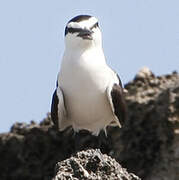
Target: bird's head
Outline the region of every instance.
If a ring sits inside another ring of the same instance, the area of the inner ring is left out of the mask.
[[[66,48],[73,48],[77,49],[77,48],[81,49],[86,48],[93,46],[102,46],[102,41],[101,32],[99,28],[98,21],[95,17],[87,15],[79,15],[70,20],[67,24],[65,30],[65,42]]]

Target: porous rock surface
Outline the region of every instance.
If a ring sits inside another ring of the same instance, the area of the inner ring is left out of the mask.
[[[76,180],[80,179],[87,180],[139,180],[141,179],[131,173],[130,174],[123,168],[113,159],[109,156],[105,155],[100,152],[100,150],[88,149],[90,150],[82,151],[78,152],[77,154],[66,160],[60,162],[56,164],[55,176],[53,180],[73,179]]]
[[[32,122],[30,124],[20,123],[15,123],[9,132],[0,134],[0,180],[51,180],[54,175],[55,164],[58,170],[59,164],[69,160],[70,156],[74,160],[79,155],[74,155],[78,152],[90,148],[94,149],[99,148],[103,154],[107,154],[118,162],[117,168],[121,164],[128,172],[133,173],[145,180],[179,180],[179,75],[176,71],[169,75],[155,76],[148,68],[144,68],[135,76],[134,80],[125,85],[126,93],[126,100],[128,108],[128,118],[124,126],[120,129],[117,127],[109,127],[107,130],[107,138],[102,131],[98,138],[91,135],[85,130],[76,135],[70,127],[63,132],[59,132],[54,128],[50,118],[50,114],[39,124]],[[79,167],[85,169],[79,162]],[[76,144],[76,139],[78,140]]]

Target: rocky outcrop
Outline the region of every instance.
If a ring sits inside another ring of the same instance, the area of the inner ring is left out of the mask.
[[[100,180],[98,179],[107,180],[139,180],[141,179],[131,173],[129,173],[123,168],[113,159],[109,156],[105,155],[100,152],[100,150],[96,150],[90,149],[91,150],[82,151],[77,153],[77,154],[70,158],[61,162],[57,163],[55,172],[55,176],[53,180],[57,180],[72,179],[76,180],[80,179],[87,180]]]
[[[83,169],[86,173],[86,161],[83,165],[78,159],[82,156],[76,152],[90,148],[99,148],[103,154],[108,154],[109,156],[105,156],[108,163],[110,156],[117,161],[110,159],[110,162],[119,163],[130,172],[135,174],[145,180],[179,180],[179,89],[179,74],[174,71],[172,74],[156,77],[148,68],[144,68],[135,76],[134,80],[125,85],[126,93],[126,100],[128,108],[128,119],[122,129],[115,127],[108,127],[107,131],[108,137],[102,131],[97,139],[86,131],[82,131],[77,135],[70,128],[62,132],[58,132],[51,123],[50,114],[39,124],[32,122],[30,124],[20,123],[14,124],[9,133],[0,134],[0,179],[3,180],[41,180],[39,179],[51,180],[54,175],[54,168],[57,163],[56,169],[61,167],[70,168],[76,168],[78,165],[80,173]],[[72,162],[72,164],[65,167],[65,162]],[[118,169],[113,169],[114,173],[118,173]],[[100,160],[101,168],[104,161]],[[90,169],[90,175],[92,176],[93,172]],[[117,168],[122,168],[118,163]],[[100,173],[98,169],[95,173]],[[72,157],[72,161],[68,158]],[[87,153],[88,151],[82,152]]]
[[[164,180],[162,179],[171,180],[175,180],[179,179],[179,159],[179,145],[178,141],[179,135],[178,130],[179,132],[179,75],[175,72],[172,74],[163,76],[155,77],[155,75],[147,69],[142,69],[136,76],[134,80],[125,86],[128,91],[128,95],[125,97],[128,104],[129,114],[129,118],[120,135],[120,142],[121,146],[119,155],[117,156],[122,165],[138,175],[144,179],[151,180]]]

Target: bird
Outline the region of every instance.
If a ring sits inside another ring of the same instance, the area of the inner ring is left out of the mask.
[[[63,131],[68,127],[72,127],[76,133],[82,130],[87,130],[93,135],[98,136],[98,135],[102,129],[106,132],[106,126],[122,126],[126,120],[126,104],[124,94],[124,90],[120,78],[116,72],[114,71],[107,65],[102,46],[102,35],[97,18],[90,15],[79,15],[69,20],[65,28],[65,48],[61,63],[60,70],[57,79],[56,88],[52,96],[51,111],[51,117],[55,126],[59,131]]]

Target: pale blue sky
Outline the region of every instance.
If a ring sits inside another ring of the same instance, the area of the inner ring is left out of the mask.
[[[55,87],[57,74],[60,66],[61,59],[64,49],[64,29],[68,20],[77,15],[82,14],[89,14],[97,17],[103,34],[103,45],[108,64],[119,73],[124,84],[131,80],[139,69],[144,66],[147,66],[157,75],[169,73],[175,70],[179,71],[179,0],[120,0],[112,1],[93,0],[89,1],[79,0],[64,1],[56,0],[0,0],[0,132],[8,131],[11,126],[14,122],[28,122],[33,119],[38,122],[44,118],[50,109],[51,97]]]

